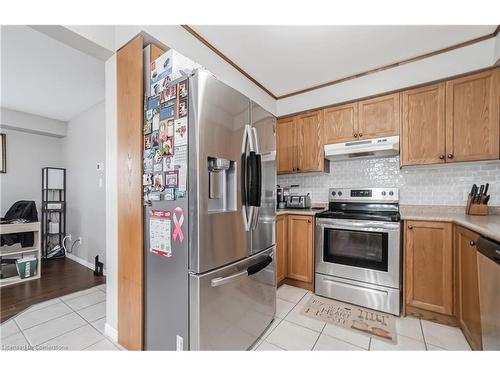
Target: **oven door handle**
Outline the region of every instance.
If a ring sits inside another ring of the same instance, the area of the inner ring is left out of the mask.
[[[366,229],[375,229],[396,230],[400,230],[400,223],[392,223],[370,222],[371,221],[363,222],[358,222],[342,220],[342,224],[337,222],[332,224],[325,221],[323,222],[318,222],[318,225],[325,228],[340,229],[357,229],[361,228]]]
[[[361,286],[354,284],[346,282],[340,282],[335,280],[324,278],[323,280],[327,282],[335,284],[354,289],[368,290],[368,291],[377,293],[385,295],[388,295],[388,291],[364,286]]]

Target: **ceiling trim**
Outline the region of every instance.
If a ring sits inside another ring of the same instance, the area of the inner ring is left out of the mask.
[[[350,80],[358,78],[414,62],[448,52],[487,40],[496,37],[500,31],[500,25],[497,25],[496,29],[491,33],[463,42],[456,44],[437,50],[393,63],[385,65],[331,81],[309,87],[278,96],[274,94],[268,89],[240,67],[204,38],[188,25],[180,25],[202,43],[206,46],[250,80],[260,88],[276,100],[282,99],[341,83]]]
[[[240,67],[210,43],[193,29],[187,25],[181,25],[181,26],[207,47],[228,63],[260,88],[268,94],[275,99],[279,98],[276,96],[269,90]]]

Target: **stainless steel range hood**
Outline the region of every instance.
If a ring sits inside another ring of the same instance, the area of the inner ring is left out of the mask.
[[[349,142],[344,143],[330,144],[324,146],[325,159],[333,161],[368,158],[375,158],[395,156],[399,154],[399,136],[393,136],[389,137],[379,138],[374,139]]]

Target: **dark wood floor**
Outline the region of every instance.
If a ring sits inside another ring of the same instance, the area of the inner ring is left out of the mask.
[[[92,270],[66,258],[62,259],[46,261],[42,261],[41,270],[41,278],[39,279],[0,288],[0,323],[15,315],[34,304],[38,303],[91,287],[105,283],[105,276],[98,277],[94,275]]]

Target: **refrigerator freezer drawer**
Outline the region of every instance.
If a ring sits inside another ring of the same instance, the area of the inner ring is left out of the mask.
[[[202,275],[190,274],[190,350],[246,350],[258,339],[274,318],[276,306],[276,293],[274,247],[268,249],[236,263]]]

